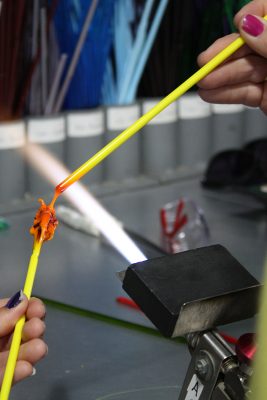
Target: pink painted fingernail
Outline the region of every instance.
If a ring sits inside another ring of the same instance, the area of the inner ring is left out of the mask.
[[[245,16],[242,21],[242,28],[245,32],[254,37],[256,37],[260,35],[264,30],[264,25],[258,18],[253,15],[248,14],[248,15]]]

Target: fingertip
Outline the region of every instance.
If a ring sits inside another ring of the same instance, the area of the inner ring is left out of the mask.
[[[26,307],[27,303],[28,305],[28,300],[26,296],[23,292],[24,291],[20,290],[17,292],[12,296],[9,299],[5,305],[5,308],[9,309],[13,309],[18,306],[20,305],[24,305]]]
[[[46,326],[43,320],[42,320],[39,318],[35,317],[28,321],[27,321],[23,329],[23,333],[22,338],[23,342],[25,342],[35,338],[38,338],[43,336],[45,332]]]
[[[39,355],[39,360],[47,356],[48,352],[48,346],[43,340],[39,339],[35,339],[37,343],[35,344],[36,348],[36,354]]]
[[[30,362],[22,360],[18,360],[16,366],[14,373],[13,384],[15,384],[23,380],[36,374],[36,370]]]
[[[37,298],[31,298],[29,302],[29,304],[26,315],[27,319],[32,319],[30,318],[36,317],[41,319],[45,319],[44,318],[46,314],[46,309],[45,305],[42,300],[41,300]]]
[[[250,14],[246,14],[239,22],[238,28],[242,37],[246,43],[252,50],[267,59],[267,21],[263,18],[256,15]]]
[[[245,17],[246,13],[242,8],[235,16],[233,21],[236,28],[237,29],[239,29],[239,26],[244,17]]]
[[[31,305],[31,303],[37,303],[43,305],[44,305],[43,301],[39,298],[37,297],[33,297],[35,296],[31,297],[29,301]]]
[[[206,60],[205,62],[206,58],[206,51],[203,52],[202,52],[198,55],[197,59],[197,63],[199,67],[201,67],[205,64]]]
[[[48,348],[47,344],[41,339],[39,338],[35,338],[25,343],[21,348],[19,356],[19,359],[24,360],[26,360],[34,364],[35,363],[44,358],[48,353]]]

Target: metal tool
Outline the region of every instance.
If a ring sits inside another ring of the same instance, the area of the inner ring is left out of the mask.
[[[250,334],[242,336],[238,341],[235,349],[229,346],[219,333],[214,330],[198,334],[191,334],[187,335],[187,339],[189,347],[192,353],[192,357],[186,375],[178,400],[243,400],[249,397],[250,392],[249,387],[249,380],[252,374],[251,361],[250,357],[245,356],[247,348],[242,343],[244,338],[247,345],[253,350],[251,354],[255,353],[255,346],[253,342],[253,335]]]
[[[216,330],[217,326],[252,317],[257,311],[257,302],[260,284],[223,246],[215,245],[136,263],[129,266],[126,271],[120,272],[120,277],[123,283],[123,287],[151,321],[165,336],[172,337],[184,335],[187,341],[192,357],[178,400],[244,400],[249,393],[248,382],[252,372],[250,363],[255,351],[254,338],[252,334],[243,335],[238,341],[235,349],[230,346]]]

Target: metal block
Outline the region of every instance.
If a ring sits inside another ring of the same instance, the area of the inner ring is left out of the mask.
[[[258,293],[260,285],[254,277],[221,245],[210,246],[132,264],[122,275],[124,289],[140,307],[153,324],[167,337],[174,337],[183,335],[187,333],[211,329],[219,325],[225,324],[252,317],[256,313]]]

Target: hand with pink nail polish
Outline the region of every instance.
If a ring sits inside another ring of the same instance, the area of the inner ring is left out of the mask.
[[[47,354],[47,346],[42,338],[45,330],[45,325],[43,321],[45,314],[45,307],[42,301],[36,298],[31,298],[28,302],[28,300],[21,290],[9,299],[0,299],[0,385],[2,381],[11,341],[11,337],[16,323],[22,315],[26,315],[26,322],[23,329],[22,336],[22,341],[16,366],[13,383],[14,384],[34,374],[36,370],[35,371],[34,365]]]
[[[215,70],[199,83],[199,93],[201,98],[207,102],[216,103],[223,103],[242,104],[254,107],[259,107],[266,115],[267,112],[267,21],[261,18],[267,14],[267,0],[254,0],[241,9],[235,17],[234,21],[241,35],[247,44],[241,48],[222,65]],[[238,34],[232,34],[219,39],[214,43],[204,52],[199,55],[198,60],[199,65],[202,66],[224,48],[238,36]]]

